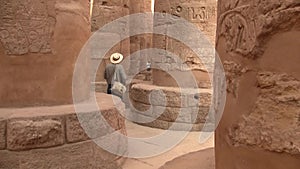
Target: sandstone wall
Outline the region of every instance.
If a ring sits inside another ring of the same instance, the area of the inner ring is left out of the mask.
[[[80,50],[90,35],[89,12],[89,2],[85,0],[74,1],[64,0],[35,0],[27,1],[5,0],[1,2],[0,11],[0,86],[0,107],[16,106],[66,104],[72,102],[72,80],[75,63]],[[87,70],[87,65],[84,64],[80,66],[82,70],[79,78],[83,81],[88,81]],[[80,87],[84,100],[88,93],[89,85],[87,84]]]
[[[182,43],[172,38],[160,35],[154,35],[153,40],[153,47],[157,48],[164,49],[177,55],[182,60],[181,63],[172,58],[164,53],[160,55],[156,56],[152,56],[153,58],[152,63],[158,65],[164,70],[154,70],[153,75],[153,80],[155,84],[163,86],[177,86],[176,82],[165,72],[177,72],[180,77],[181,72],[189,71],[193,71],[198,82],[199,82],[198,87],[209,87],[210,85],[209,79],[206,68],[202,64],[207,63],[212,66],[214,62],[211,55],[207,60],[200,60],[195,53],[191,52],[193,51],[187,47]],[[205,36],[204,38],[208,39],[211,43],[211,48],[204,47],[200,44],[195,44],[195,48],[199,49],[202,51],[209,50],[213,50],[213,45],[215,40],[216,24],[216,0],[200,0],[202,1],[194,0],[155,0],[155,12],[166,13],[170,14],[176,17],[181,17],[192,23],[196,25],[199,29]],[[157,27],[161,27],[161,23],[158,21],[154,21],[154,30]],[[188,32],[184,32],[183,36],[191,36],[192,41],[194,35],[189,35]]]
[[[250,1],[229,0],[219,0],[218,9],[217,50],[221,58],[226,73],[227,83],[227,96],[225,112],[216,132],[216,165],[217,169],[263,169],[269,168],[276,169],[288,168],[293,169],[299,168],[300,164],[300,104],[300,71],[298,63],[300,63],[299,51],[300,37],[300,5],[299,1],[281,1],[277,0],[267,1],[254,0]]]

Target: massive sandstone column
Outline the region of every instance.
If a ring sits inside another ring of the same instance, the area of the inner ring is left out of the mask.
[[[2,0],[0,7],[0,168],[11,169],[64,168],[95,168],[120,169],[122,162],[121,156],[126,152],[127,147],[126,138],[121,137],[121,133],[126,135],[125,120],[120,114],[125,111],[124,104],[120,99],[113,102],[111,95],[101,94],[96,94],[97,105],[101,105],[100,110],[82,101],[86,101],[90,92],[88,71],[89,65],[88,58],[82,57],[76,68],[75,87],[76,101],[80,101],[80,104],[72,104],[72,83],[74,67],[80,51],[90,35],[91,29],[89,11],[89,2],[85,0]],[[107,139],[109,144],[105,147],[115,148],[116,155],[109,153],[94,143],[93,139],[98,140]],[[109,137],[117,133],[120,135],[113,138]],[[80,106],[84,107],[78,112]],[[102,114],[103,118],[98,115]]]
[[[151,48],[152,44],[152,34],[142,34],[144,35],[139,35],[131,36],[130,39],[130,53],[132,54],[139,51],[144,49]],[[142,0],[144,1],[136,0],[129,0],[130,4],[129,6],[130,10],[130,14],[146,13],[150,13],[151,11],[151,0]],[[135,73],[139,72],[144,69],[145,69],[147,61],[148,56],[138,54],[136,55],[135,55],[130,58],[131,65],[130,72],[128,72],[132,75]],[[130,28],[131,32],[133,32],[132,30],[136,29],[142,25],[152,25],[152,16],[148,15],[144,21],[145,22],[139,23],[136,22],[132,19],[130,19]]]
[[[155,12],[166,13],[174,15],[168,22],[164,22],[158,17],[154,16],[154,30],[170,31],[173,27],[173,21],[181,17],[191,22],[205,34],[212,43],[211,45],[203,44],[199,44],[194,40],[192,46],[203,52],[205,60],[201,60],[187,47],[182,43],[164,35],[153,35],[153,48],[162,49],[153,51],[150,56],[153,67],[153,84],[133,84],[131,88],[130,97],[133,105],[132,110],[129,116],[134,122],[144,125],[163,129],[178,130],[193,130],[197,131],[202,130],[205,122],[210,128],[213,121],[207,120],[207,118],[211,102],[211,93],[210,83],[208,75],[208,70],[202,65],[205,63],[211,66],[211,71],[214,63],[213,55],[205,55],[205,51],[212,54],[214,49],[214,40],[216,20],[216,0],[210,0],[200,1],[194,0],[155,0]],[[177,32],[185,32],[177,36],[188,36],[192,40],[195,35],[184,30],[180,30],[176,29]],[[193,72],[196,77],[197,85],[192,81],[190,72]],[[175,75],[179,85],[170,75]],[[155,69],[159,66],[162,70]],[[172,53],[178,56],[176,59]],[[210,88],[208,89],[198,89],[200,88]],[[196,96],[200,96],[198,100]],[[181,85],[180,88],[176,86]]]
[[[181,64],[175,59],[169,56],[165,53],[159,56],[153,56],[152,62],[162,68],[164,70],[153,70],[153,78],[154,84],[162,86],[177,86],[176,82],[165,72],[171,72],[177,74],[180,76],[184,77],[184,72],[188,71],[192,71],[196,78],[199,87],[209,87],[210,85],[208,74],[206,68],[202,65],[206,63],[213,66],[214,60],[211,59],[215,56],[203,56],[208,59],[201,60],[187,47],[183,43],[179,42],[172,38],[160,35],[154,35],[153,42],[153,47],[163,49],[173,53],[180,57],[182,64]],[[201,44],[195,44],[195,48],[199,49],[204,53],[212,53],[213,48],[215,39],[216,23],[216,0],[204,0],[200,1],[196,0],[155,0],[155,12],[166,13],[176,16],[181,17],[192,23],[196,25],[199,29],[205,36],[211,43],[210,47],[205,47]],[[161,23],[154,21],[154,30],[157,27],[162,27]],[[187,31],[181,36],[191,36],[191,40],[193,40],[193,34],[189,35]],[[166,25],[166,26],[168,30],[168,25]]]
[[[227,78],[227,96],[225,112],[216,132],[216,169],[280,169],[284,168],[293,169],[298,169],[300,165],[300,83],[300,69],[299,65],[300,61],[299,53],[300,35],[300,5],[299,1],[282,1],[276,0],[266,1],[254,0],[250,1],[226,0],[219,0],[218,13],[217,43],[216,47],[223,63]]]
[[[1,1],[0,12],[0,107],[40,105],[44,105],[65,104],[72,103],[72,81],[74,68],[77,57],[84,44],[90,35],[89,18],[89,6],[86,0],[75,1],[62,0],[58,1],[54,0],[32,0],[28,1],[8,0]],[[88,81],[87,70],[87,65],[81,65],[82,71],[78,80]],[[89,84],[84,84],[79,87],[82,93],[82,99],[86,99],[89,88]]]

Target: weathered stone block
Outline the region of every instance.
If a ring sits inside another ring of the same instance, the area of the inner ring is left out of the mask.
[[[211,121],[213,120],[208,119],[209,107],[196,107],[198,108],[193,108],[192,113],[192,122],[197,123],[205,123],[205,122],[210,120]]]
[[[41,149],[35,150],[28,152],[23,152],[19,154],[20,158],[19,163],[19,168],[29,169],[48,168],[85,168],[89,169],[96,168],[94,158],[93,160],[94,154],[92,146],[95,144],[92,142],[83,142],[76,144],[71,144],[59,147],[47,149]]]
[[[115,130],[119,130],[124,127],[126,126],[121,126],[123,123],[122,122],[124,119],[121,114],[120,115],[117,109],[112,109],[110,110],[105,110],[101,111],[101,113],[104,118],[106,122],[111,128]]]
[[[60,117],[52,117],[44,118],[40,118],[24,119],[12,119],[8,120],[7,125],[7,148],[10,150],[21,150],[38,148],[42,148],[56,146],[64,144],[65,140],[64,125],[63,119]]]
[[[73,115],[67,115],[66,118],[66,136],[67,142],[71,143],[73,142],[77,142],[82,141],[90,139],[89,138],[83,129],[79,120],[78,119],[76,114],[71,114]]]
[[[165,121],[172,122],[174,122],[191,123],[192,119],[192,108],[183,108],[169,107],[165,107],[155,106],[153,112],[153,114],[157,114],[156,113],[158,114],[154,116],[156,117],[157,115],[158,119]]]
[[[6,120],[0,119],[0,150],[5,149],[6,145]]]

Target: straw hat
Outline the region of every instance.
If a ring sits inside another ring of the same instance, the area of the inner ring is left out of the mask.
[[[115,53],[111,55],[110,59],[111,63],[116,64],[120,63],[123,59],[124,58],[122,54],[118,53]]]

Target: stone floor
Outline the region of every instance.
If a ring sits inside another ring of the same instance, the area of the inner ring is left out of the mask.
[[[124,165],[122,169],[158,169],[162,166],[162,169],[168,168],[177,169],[183,169],[182,166],[186,166],[184,162],[186,158],[191,159],[198,159],[196,160],[187,160],[191,163],[199,163],[201,157],[205,163],[207,162],[212,163],[214,156],[212,149],[214,146],[214,135],[206,142],[202,144],[198,143],[200,132],[191,132],[181,143],[171,150],[165,153],[155,157],[150,158],[138,159],[128,158]],[[132,137],[136,137],[141,138],[145,137],[154,136],[160,134],[163,130],[146,127],[131,123],[127,121],[126,123],[128,135]],[[213,169],[213,166],[210,164],[203,164],[203,166],[211,166],[208,168],[206,167],[202,169]],[[189,168],[183,168],[186,169],[193,169],[197,164],[189,164]],[[173,167],[178,165],[178,167]]]

